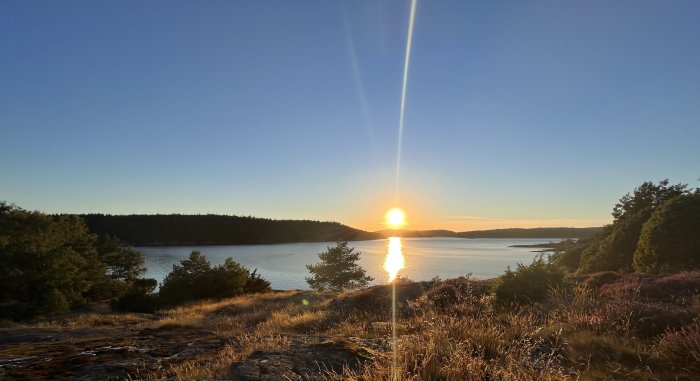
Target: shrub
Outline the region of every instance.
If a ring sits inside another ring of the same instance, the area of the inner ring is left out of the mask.
[[[498,278],[494,286],[495,297],[498,302],[513,302],[517,303],[538,302],[542,302],[547,295],[549,288],[559,286],[563,284],[564,274],[553,266],[545,262],[541,255],[529,265],[518,264],[515,272],[508,268],[505,274]]]
[[[154,279],[136,279],[128,290],[119,298],[112,302],[112,307],[116,310],[128,312],[155,313],[160,306],[161,302],[159,296],[153,293],[158,282]]]
[[[341,314],[356,313],[365,316],[372,315],[384,319],[390,317],[392,301],[392,285],[381,285],[350,292],[342,293],[332,300],[329,308]],[[407,307],[423,295],[428,287],[428,282],[416,282],[410,283],[406,282],[396,283],[396,305],[399,316],[408,316],[412,311]]]
[[[677,328],[689,323],[695,315],[687,310],[674,304],[653,302],[648,303],[627,299],[614,299],[604,304],[593,312],[591,320],[597,323],[600,328],[645,337],[652,337],[660,334],[669,329]]]
[[[270,282],[261,277],[257,272],[257,269],[254,269],[249,275],[246,282],[245,289],[245,293],[253,293],[266,292],[271,291],[271,286]]]
[[[644,294],[651,298],[662,300],[672,300],[677,302],[680,298],[684,298],[700,294],[700,271],[684,272],[658,278],[654,282],[655,287],[643,291]]]
[[[659,301],[679,303],[683,304],[689,302],[692,296],[700,294],[700,271],[686,272],[661,277],[650,275],[629,274],[622,277],[614,282],[604,284],[600,288],[600,295],[609,298],[634,298],[649,301]]]
[[[231,258],[227,258],[223,264],[213,267],[199,251],[193,251],[188,258],[173,266],[173,270],[165,277],[159,293],[163,301],[170,304],[177,304],[187,301],[211,298],[219,298],[230,297],[242,294],[251,290],[256,290],[251,292],[256,292],[269,290],[269,282],[260,277],[256,272],[250,273],[250,271],[236,262]]]
[[[623,277],[618,272],[610,271],[604,271],[589,275],[587,279],[584,282],[586,286],[597,289],[606,284],[612,283],[617,281]]]
[[[567,271],[576,271],[580,266],[581,259],[583,252],[591,242],[593,238],[584,238],[576,241],[569,239],[558,244],[554,252],[550,257],[550,262],[557,266],[558,266]]]
[[[485,294],[490,293],[489,287],[477,281],[473,281],[466,277],[460,277],[460,278],[443,281],[432,282],[432,286],[412,304],[412,309],[422,309],[427,306],[442,312],[459,315],[463,315],[472,314],[478,312],[481,307],[481,299]]]
[[[43,302],[45,313],[53,314],[62,313],[68,311],[70,306],[67,300],[63,294],[55,288],[52,288],[49,292],[44,303]]]
[[[656,347],[656,349],[660,356],[675,365],[683,368],[687,367],[700,372],[700,320],[696,320],[695,322],[676,331],[670,331],[661,336]]]
[[[634,257],[634,267],[636,271],[650,273],[668,273],[700,269],[700,217],[700,192],[690,195],[681,195],[667,201],[655,210],[653,214],[644,225]]]
[[[599,290],[601,297],[608,298],[638,298],[641,292],[642,283],[651,281],[650,279],[646,279],[636,274],[629,274],[622,277],[615,282],[603,284]]]

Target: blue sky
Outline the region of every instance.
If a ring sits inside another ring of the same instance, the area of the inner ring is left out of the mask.
[[[100,1],[0,1],[0,198],[28,209],[57,212],[158,213],[213,213],[334,220],[365,229],[381,229],[384,212],[394,204],[394,181],[401,82],[408,21],[409,1]],[[399,203],[408,213],[409,228],[447,228],[455,230],[517,226],[589,226],[607,223],[614,202],[643,181],[664,179],[698,186],[700,166],[700,4],[696,1],[506,1],[502,2],[418,1],[408,88]]]

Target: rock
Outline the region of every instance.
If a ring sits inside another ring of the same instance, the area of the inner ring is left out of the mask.
[[[329,376],[339,376],[345,367],[353,371],[360,371],[365,362],[381,354],[377,350],[380,346],[369,341],[351,338],[339,340],[331,340],[315,344],[293,343],[290,348],[281,350],[263,350],[252,353],[247,359],[233,364],[230,369],[228,377],[233,380],[240,381],[268,381],[279,380],[302,381],[320,381],[327,380]]]
[[[128,370],[135,368],[140,365],[143,365],[143,362],[138,362],[130,361],[132,362],[110,363],[102,363],[85,366],[77,370],[73,376],[73,379],[77,381],[108,380],[123,380],[128,378],[129,374]]]

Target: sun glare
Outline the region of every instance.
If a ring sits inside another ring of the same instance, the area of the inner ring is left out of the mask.
[[[391,208],[386,214],[386,224],[393,228],[398,228],[404,225],[406,216],[404,212],[399,208]]]
[[[388,245],[388,253],[385,260],[384,264],[384,268],[387,272],[389,276],[389,283],[393,282],[397,275],[399,271],[405,267],[405,263],[404,258],[402,251],[402,245],[400,237],[390,237]]]

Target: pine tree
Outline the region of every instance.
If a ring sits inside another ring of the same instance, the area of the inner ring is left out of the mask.
[[[360,252],[355,252],[353,247],[348,247],[348,242],[342,240],[333,248],[328,247],[326,251],[318,255],[322,262],[312,265],[306,265],[312,276],[304,278],[313,290],[324,291],[329,290],[336,291],[347,289],[358,288],[366,286],[374,278],[367,276],[364,269],[355,262],[359,260]]]

